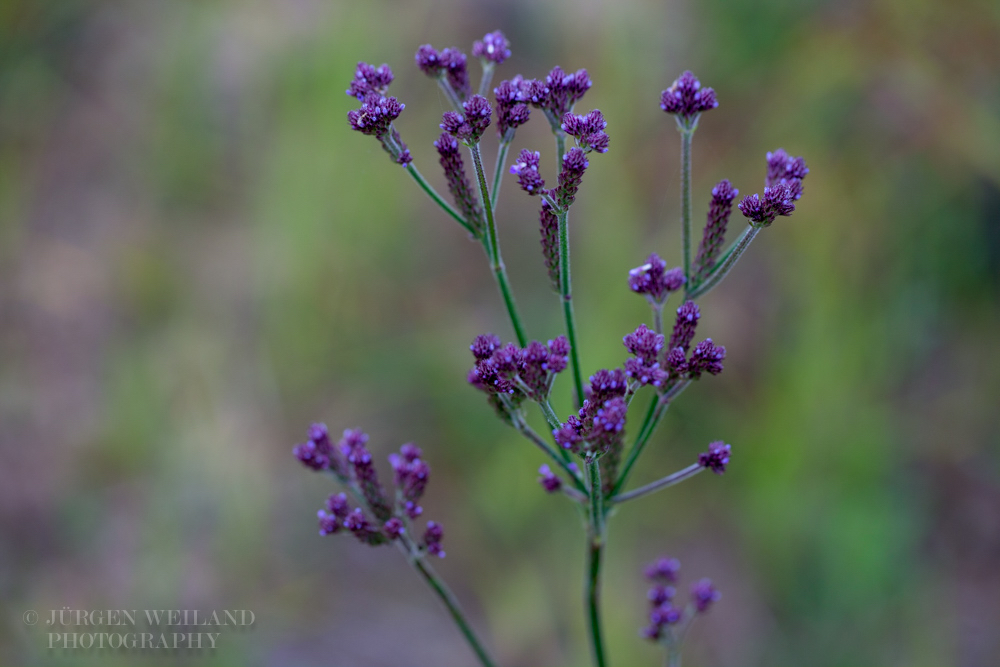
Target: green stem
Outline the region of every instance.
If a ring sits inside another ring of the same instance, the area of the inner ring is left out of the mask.
[[[692,477],[704,470],[704,467],[696,463],[681,470],[630,492],[614,496],[608,501],[611,503],[618,503],[633,499],[674,485]]]
[[[413,565],[420,573],[446,606],[456,624],[477,656],[481,664],[485,667],[492,667],[496,665],[467,621],[455,597],[429,564],[425,560],[423,556],[417,556],[410,559]]]
[[[489,190],[487,185],[478,142],[469,147],[473,160],[479,183],[481,200],[486,216],[487,223],[485,245],[496,279],[507,309],[516,336],[520,347],[524,348],[528,343],[521,320],[516,308],[505,267],[502,260]]]
[[[405,167],[407,171],[417,183],[434,202],[466,229],[472,236],[478,238],[479,235],[469,222],[439,195],[436,191],[426,180],[411,162]]]
[[[561,427],[561,423],[550,403],[547,399],[538,403],[547,422],[551,429],[555,430]]]
[[[504,174],[506,158],[511,143],[501,141],[499,145],[493,180],[492,195],[492,204],[494,215],[496,210],[500,188]]]
[[[663,304],[655,305],[652,308],[654,327],[654,331],[659,334],[663,334]]]
[[[667,410],[672,400],[678,395],[690,384],[691,380],[683,380],[668,388],[666,392],[658,397],[655,397],[638,436],[630,451],[617,482],[613,488],[610,495],[614,496],[618,494],[624,486],[632,468]]]
[[[588,458],[585,463],[590,490],[590,509],[588,517],[588,539],[587,568],[585,578],[585,602],[588,612],[588,624],[590,643],[594,666],[601,667],[606,666],[600,616],[600,575],[605,534],[604,511],[602,506],[603,496],[600,475],[600,467],[597,460]]]
[[[571,273],[568,226],[568,211],[557,212],[559,248],[560,292],[568,341],[570,345],[570,355],[576,398],[576,407],[581,407],[585,397],[582,379],[571,290]]]
[[[464,112],[462,101],[443,73],[437,77],[437,82],[451,104],[454,110],[460,114]]]
[[[693,129],[681,129],[681,210],[682,232],[683,262],[686,284],[690,284],[691,276],[691,233],[692,213],[691,190],[691,148],[693,133]]]
[[[483,70],[482,77],[479,88],[478,93],[481,96],[486,96],[494,73],[495,65],[492,61],[485,61],[482,66]]]
[[[743,254],[760,231],[761,227],[749,225],[742,234],[730,247],[722,258],[714,267],[708,276],[687,293],[687,298],[693,300],[706,294],[723,280]]]

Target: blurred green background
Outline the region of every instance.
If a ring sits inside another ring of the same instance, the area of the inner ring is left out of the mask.
[[[694,385],[669,413],[632,482],[649,481],[686,464],[713,438],[734,443],[731,469],[622,506],[611,525],[604,596],[610,657],[616,665],[659,664],[659,651],[636,634],[646,619],[642,566],[663,553],[681,558],[685,582],[711,576],[725,598],[694,627],[685,655],[691,665],[998,665],[1000,653],[1000,4],[986,0],[616,2],[295,1],[109,2],[6,0],[0,11],[0,664],[133,664],[464,665],[474,661],[440,605],[395,551],[317,535],[314,515],[333,486],[290,456],[311,420],[366,429],[379,462],[406,440],[422,445],[434,471],[424,508],[447,528],[443,573],[504,665],[583,664],[588,660],[581,603],[583,535],[574,509],[536,484],[540,455],[500,423],[465,379],[470,339],[486,330],[512,337],[480,248],[430,204],[373,140],[348,130],[346,88],[358,59],[394,67],[393,93],[408,105],[397,124],[423,172],[443,188],[432,145],[445,101],[412,64],[417,45],[462,46],[499,27],[515,52],[494,79],[588,67],[595,84],[577,109],[601,108],[608,119],[612,150],[592,160],[572,219],[575,289],[585,373],[624,361],[621,336],[650,318],[643,299],[628,294],[625,273],[653,250],[678,263],[678,133],[658,108],[658,93],[687,67],[717,91],[721,106],[703,117],[694,145],[695,218],[703,220],[712,184],[727,177],[746,195],[762,188],[765,152],[781,146],[812,167],[798,211],[765,231],[726,282],[702,302],[702,332],[728,347],[727,372]],[[42,626],[26,627],[21,612],[64,608],[252,609],[258,621],[251,632],[223,635],[215,655],[50,653]],[[499,209],[501,242],[530,337],[558,335],[562,323],[538,251],[536,205],[506,178]],[[519,132],[514,147],[542,149],[545,176],[554,178],[551,135],[539,117]],[[558,412],[569,411],[568,377],[560,380]],[[492,128],[484,149],[490,166],[495,143]]]

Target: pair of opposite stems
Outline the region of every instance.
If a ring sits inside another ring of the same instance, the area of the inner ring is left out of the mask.
[[[588,545],[584,595],[587,609],[590,643],[594,664],[603,667],[606,663],[600,612],[600,578],[607,512],[597,458],[585,460],[586,484],[573,468],[563,450],[553,448],[522,420],[514,420],[515,428],[549,455],[567,474],[577,488],[565,491],[576,500],[588,500]],[[486,223],[485,236],[481,234],[437,193],[411,163],[406,166],[408,172],[433,201],[483,244],[520,347],[525,347],[528,341],[513,298],[500,250],[494,216],[497,198],[510,142],[501,140],[494,173],[492,195],[487,185],[478,142],[469,147],[476,172]],[[693,285],[691,271],[691,142],[694,129],[681,127],[681,210],[686,299],[695,299],[707,293],[727,275],[759,231],[759,227],[749,226],[704,279]],[[695,464],[630,492],[620,493],[633,466],[675,397],[689,384],[689,380],[676,384],[663,393],[654,396],[625,464],[609,495],[608,505],[626,501],[676,484],[701,472],[705,468]],[[571,361],[577,405],[582,405],[584,395],[572,304],[567,210],[557,212],[559,249],[559,284],[568,341],[571,349]],[[422,558],[410,559],[442,599],[484,666],[493,663],[465,619],[453,595]],[[559,165],[565,150],[565,135],[554,128]],[[546,401],[542,408],[550,425],[556,429],[558,422]],[[657,333],[662,333],[661,309],[653,309]],[[453,98],[454,105],[461,111],[461,105]]]

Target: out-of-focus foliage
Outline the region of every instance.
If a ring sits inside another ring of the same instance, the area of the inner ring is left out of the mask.
[[[398,124],[422,171],[440,185],[432,143],[445,101],[412,64],[419,43],[464,47],[494,28],[505,30],[515,52],[496,77],[588,67],[595,84],[578,108],[605,111],[612,150],[591,162],[572,220],[576,302],[586,372],[623,362],[622,336],[649,317],[643,301],[626,293],[626,272],[653,250],[678,263],[678,135],[658,107],[658,93],[686,68],[717,90],[721,106],[703,117],[694,145],[696,216],[703,216],[712,184],[727,177],[746,195],[762,188],[765,152],[780,146],[807,159],[812,170],[798,212],[766,229],[727,281],[702,302],[703,330],[729,349],[726,373],[697,383],[671,410],[635,477],[638,484],[687,464],[714,438],[734,443],[731,469],[620,507],[611,525],[604,598],[610,655],[615,664],[657,664],[658,651],[637,637],[645,608],[640,566],[664,552],[681,557],[687,579],[712,576],[725,598],[695,627],[686,652],[691,664],[998,664],[1000,658],[1000,168],[1000,8],[987,1],[765,2],[368,2],[31,2],[0,2],[0,600],[0,662],[134,664],[157,656],[47,652],[43,630],[21,624],[24,609],[250,608],[257,614],[253,633],[222,635],[219,653],[191,661],[284,664],[467,664],[472,658],[436,601],[394,551],[316,535],[313,516],[332,486],[295,463],[289,452],[311,420],[369,430],[379,460],[404,441],[418,441],[434,468],[426,510],[445,524],[448,557],[440,567],[504,664],[580,664],[587,659],[580,591],[584,539],[574,509],[535,484],[540,456],[498,421],[465,379],[472,336],[487,330],[512,337],[480,249],[431,205],[373,141],[348,130],[345,89],[357,60],[390,64],[398,76],[392,92],[408,105]],[[507,178],[499,210],[505,257],[531,337],[552,338],[562,325],[539,255],[535,206]],[[519,131],[514,148],[542,149],[546,177],[554,180],[551,136],[538,119]],[[569,411],[568,377],[561,379],[556,407]]]

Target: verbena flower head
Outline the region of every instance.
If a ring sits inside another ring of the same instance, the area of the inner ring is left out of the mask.
[[[686,352],[689,348],[691,342],[695,334],[698,322],[700,318],[700,310],[696,303],[692,301],[687,301],[678,308],[675,323],[669,344],[668,349],[681,348]]]
[[[679,267],[667,271],[667,263],[654,252],[648,258],[644,264],[629,271],[628,281],[630,289],[636,293],[645,295],[654,306],[661,306],[671,293],[680,289],[686,282],[683,270]]]
[[[399,115],[406,106],[393,97],[382,96],[377,93],[369,93],[363,100],[362,108],[348,112],[348,119],[353,129],[367,135],[375,136],[380,138],[389,132],[390,125]]]
[[[483,224],[483,214],[479,199],[473,190],[467,177],[458,140],[445,131],[434,143],[439,155],[439,162],[443,169],[448,187],[458,210],[477,232],[481,231]]]
[[[547,464],[543,464],[538,471],[541,476],[539,477],[538,481],[548,493],[552,493],[561,489],[562,485],[561,479],[555,475]]]
[[[721,599],[721,594],[714,586],[709,578],[704,578],[692,585],[691,590],[691,599],[698,613],[705,613],[713,603]]]
[[[453,111],[445,112],[442,119],[441,128],[467,145],[471,146],[477,143],[485,130],[491,124],[492,108],[489,102],[483,96],[475,95],[463,104],[464,113],[460,114]]]
[[[531,151],[527,149],[523,149],[520,153],[516,161],[510,166],[510,173],[518,176],[518,182],[522,190],[531,195],[536,195],[544,191],[544,187],[545,183],[539,172],[540,158],[540,153],[536,151]]]
[[[708,452],[700,453],[698,459],[698,463],[703,467],[710,469],[717,474],[723,474],[725,471],[730,458],[731,445],[727,444],[722,441],[714,441],[709,444]]]
[[[554,440],[563,448],[584,456],[610,452],[619,448],[622,442],[626,420],[627,406],[623,398],[627,391],[628,379],[623,369],[600,370],[590,377],[590,385],[585,388],[586,398],[576,415],[572,415],[558,428],[553,430]]]
[[[303,464],[312,469],[317,470],[329,469],[342,478],[348,475],[346,463],[341,453],[333,448],[326,425],[321,423],[314,423],[309,428],[308,432],[309,438],[306,443],[298,445],[293,449],[293,453]]]
[[[423,545],[427,552],[440,558],[444,558],[446,554],[441,545],[443,538],[443,529],[441,525],[434,521],[428,521],[423,538]]]
[[[392,124],[406,106],[393,97],[387,97],[386,92],[393,78],[392,72],[386,64],[376,68],[364,62],[358,64],[354,78],[346,92],[362,102],[361,108],[348,111],[348,120],[352,129],[377,138],[386,152],[400,165],[407,166],[412,162],[412,157],[407,147]]]
[[[502,395],[516,403],[526,397],[541,401],[548,397],[555,375],[567,368],[570,349],[566,336],[560,336],[544,344],[535,340],[522,350],[512,343],[501,346],[498,338],[490,334],[478,336],[470,347],[477,362],[468,375],[470,384],[492,396]]]
[[[722,372],[723,368],[722,362],[726,355],[725,347],[715,345],[710,337],[698,343],[691,355],[688,364],[688,376],[693,379],[699,379],[701,374],[706,372],[712,375],[717,375]]]
[[[562,168],[559,174],[558,185],[552,192],[553,197],[558,205],[565,211],[573,203],[582,180],[583,175],[589,164],[585,151],[578,147],[573,147],[566,152],[563,158]]]
[[[671,584],[676,582],[680,566],[680,562],[672,558],[662,558],[646,569],[646,577],[657,582],[646,594],[650,605],[649,625],[642,629],[640,634],[649,640],[666,642],[671,651],[677,651],[693,618],[693,613],[705,613],[712,603],[722,598],[709,579],[702,579],[691,586],[691,604],[686,610],[673,604],[676,591]]]
[[[586,152],[595,151],[601,153],[607,152],[609,144],[609,138],[605,130],[607,123],[600,111],[596,109],[583,116],[574,115],[569,112],[562,117],[561,129],[568,135],[572,136],[577,140],[578,146]]]
[[[482,40],[478,40],[474,42],[472,52],[473,56],[494,64],[500,64],[511,56],[510,44],[503,33],[498,30],[485,35]]]
[[[649,329],[643,324],[632,333],[625,336],[622,341],[626,348],[634,357],[625,362],[625,372],[626,376],[633,379],[640,385],[662,386],[668,377],[667,373],[661,369],[659,358],[664,345],[664,336]]]
[[[767,153],[766,157],[768,166],[763,195],[755,194],[744,198],[738,205],[742,213],[755,227],[767,227],[779,216],[789,216],[795,209],[795,202],[801,197],[803,190],[802,181],[809,172],[803,157],[791,157],[782,148],[776,151]]]
[[[714,90],[710,88],[702,88],[698,79],[689,71],[685,71],[681,76],[676,79],[670,87],[661,93],[661,107],[666,113],[677,116],[678,125],[684,128],[692,129],[696,126],[698,118],[702,112],[716,108],[718,104]]]
[[[386,63],[376,67],[364,62],[358,62],[354,78],[345,92],[350,96],[362,101],[370,94],[374,93],[380,96],[385,96],[389,86],[395,78],[391,69]]]
[[[733,207],[733,202],[739,191],[727,180],[723,180],[713,187],[711,201],[701,243],[694,264],[692,271],[697,278],[703,278],[711,271],[721,251],[729,218]]]
[[[676,583],[680,569],[680,563],[678,559],[669,557],[662,557],[652,563],[646,568],[644,573],[646,578],[656,582],[671,583]]]
[[[768,168],[765,185],[770,186],[775,185],[783,181],[787,182],[793,180],[802,181],[809,172],[803,157],[793,157],[788,155],[784,149],[779,148],[775,151],[766,153]]]
[[[467,66],[467,57],[461,50],[451,47],[443,50],[439,55],[440,61],[444,68],[446,79],[460,100],[464,100],[471,94],[471,88]]]
[[[546,111],[555,130],[558,126],[565,114],[570,111],[592,85],[592,81],[585,69],[581,69],[572,74],[568,74],[556,65],[542,81],[535,80],[530,82],[527,97],[527,101],[533,105]]]
[[[471,91],[467,68],[467,56],[460,50],[454,47],[446,48],[439,52],[432,45],[426,44],[419,47],[415,55],[415,61],[417,65],[424,73],[433,78],[444,79],[456,94],[460,100],[465,100]]]
[[[510,80],[502,81],[494,90],[496,105],[497,124],[498,134],[502,142],[509,143],[513,140],[515,129],[529,120],[530,110],[526,103],[527,82],[519,75]]]

